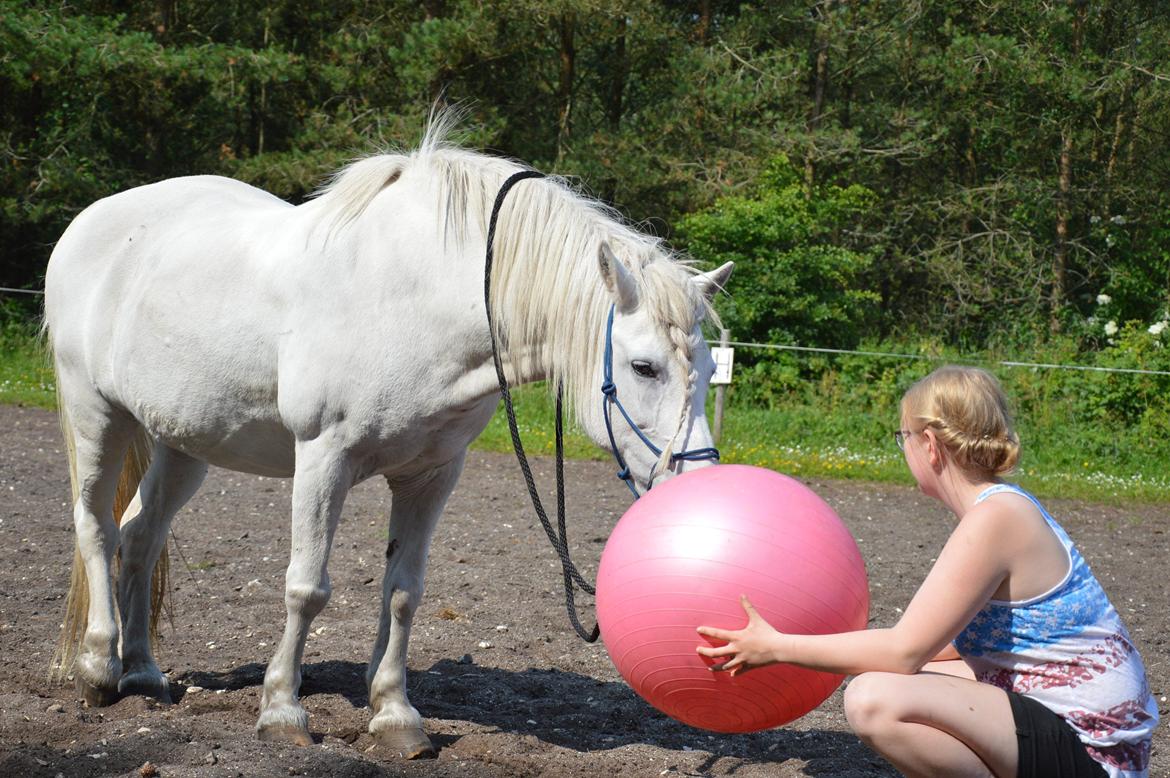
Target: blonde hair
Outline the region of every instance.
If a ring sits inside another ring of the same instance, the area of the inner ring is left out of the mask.
[[[932,430],[956,464],[967,474],[989,479],[1011,472],[1019,461],[1020,447],[1006,396],[997,379],[987,371],[978,368],[961,366],[943,366],[913,384],[903,397],[901,407],[903,417],[909,421],[915,432],[928,428]]]

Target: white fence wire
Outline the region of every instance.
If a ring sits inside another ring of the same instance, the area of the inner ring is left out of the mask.
[[[1002,360],[982,360],[962,358],[954,359],[922,355],[856,350],[776,344],[729,341],[722,345],[741,348],[863,356],[867,357],[950,362],[954,361],[996,365],[1013,368],[1048,369],[1128,374],[1170,376],[1170,371],[1152,370],[1081,365],[1073,365]],[[44,291],[1,287],[0,293],[43,295]],[[708,341],[713,345],[720,345],[719,341]]]
[[[1170,371],[1079,365],[1074,365],[1004,360],[984,360],[961,357],[955,358],[910,354],[788,345],[728,341],[726,345],[736,347],[787,351],[819,353],[914,360],[922,360],[942,363],[951,362],[990,364],[1015,368],[1050,369],[1113,373],[1170,376]],[[713,345],[720,345],[719,341],[708,341]]]

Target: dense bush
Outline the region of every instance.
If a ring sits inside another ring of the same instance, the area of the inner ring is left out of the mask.
[[[682,221],[696,247],[705,241],[704,220],[737,221],[756,248],[713,241],[713,253],[747,252],[740,276],[765,285],[737,283],[733,327],[821,346],[854,342],[859,336],[940,337],[949,345],[980,349],[1005,338],[1023,346],[1092,312],[1098,293],[1112,295],[1119,322],[1151,319],[1170,302],[1170,175],[1164,147],[1170,124],[1170,12],[1150,0],[1050,3],[933,1],[928,3],[630,2],[427,0],[269,0],[262,4],[148,2],[141,0],[0,0],[0,286],[37,287],[49,249],[75,212],[99,197],[147,181],[194,173],[231,174],[298,202],[348,158],[383,146],[414,143],[435,98],[463,104],[469,114],[467,142],[569,177],[667,239]],[[787,310],[767,311],[778,295]]]
[[[731,293],[716,300],[724,324],[740,341],[809,345],[845,348],[854,346],[874,320],[878,295],[868,289],[865,276],[872,263],[872,255],[852,237],[855,227],[875,204],[874,194],[860,185],[815,187],[810,193],[787,158],[782,156],[769,163],[752,195],[722,197],[710,208],[683,218],[679,225],[679,240],[688,252],[708,268],[730,261],[736,262]],[[771,379],[785,384],[786,373],[773,367],[762,368]],[[745,364],[760,362],[749,352]]]

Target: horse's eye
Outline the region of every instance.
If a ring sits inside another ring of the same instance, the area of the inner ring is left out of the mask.
[[[634,372],[641,377],[650,378],[654,378],[658,375],[650,362],[637,360],[631,362],[631,366]]]

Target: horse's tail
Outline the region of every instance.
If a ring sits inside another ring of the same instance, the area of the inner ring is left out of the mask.
[[[58,646],[54,655],[51,672],[59,680],[68,674],[79,651],[88,624],[89,590],[87,576],[76,540],[71,581],[65,604],[65,614]],[[116,523],[120,525],[137,492],[140,483],[151,461],[154,442],[143,427],[138,427],[125,457],[116,493],[113,513]],[[158,621],[163,608],[168,605],[166,598],[169,587],[169,558],[165,543],[153,572],[149,631],[152,644],[156,646],[159,642]],[[65,405],[60,394],[60,380],[56,381],[59,419],[68,458],[72,498],[71,505],[76,506],[79,495],[75,443],[73,432]]]

